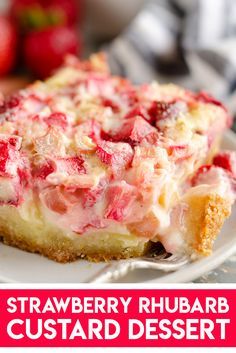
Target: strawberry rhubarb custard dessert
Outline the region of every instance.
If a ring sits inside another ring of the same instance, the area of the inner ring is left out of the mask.
[[[37,252],[59,262],[72,261],[80,257],[96,260],[128,258],[142,255],[156,242],[161,242],[167,252],[174,253],[186,252],[194,256],[210,255],[214,240],[231,211],[235,196],[236,161],[234,153],[227,151],[218,153],[220,138],[231,121],[226,109],[221,103],[205,93],[193,93],[172,84],[162,85],[155,83],[136,87],[123,78],[110,75],[104,56],[100,54],[91,57],[89,61],[81,62],[73,57],[68,57],[63,67],[53,76],[44,82],[38,81],[1,102],[0,111],[0,234],[3,242],[32,252]]]

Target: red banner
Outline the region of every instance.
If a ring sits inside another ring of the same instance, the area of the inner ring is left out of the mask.
[[[232,289],[223,290],[205,289],[146,289],[128,289],[102,289],[44,290],[38,289],[24,290],[2,289],[0,295],[0,347],[171,347],[236,347],[236,290]]]

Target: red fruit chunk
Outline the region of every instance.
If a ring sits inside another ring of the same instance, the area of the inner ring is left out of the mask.
[[[200,176],[201,175],[207,173],[212,167],[212,165],[204,165],[200,167],[199,168],[196,172],[191,181],[191,182],[193,186],[197,185],[198,180]]]
[[[188,145],[171,145],[173,146],[169,146],[169,150],[172,157],[174,158],[175,162],[182,162],[192,156],[190,155],[192,154],[188,153]]]
[[[20,181],[20,183],[22,187],[26,187],[29,183],[30,175],[30,171],[25,168],[26,169],[18,169],[18,174]]]
[[[161,140],[161,136],[159,132],[157,131],[158,130],[154,131],[144,137],[143,142],[145,142],[150,145],[158,146]]]
[[[110,219],[117,221],[123,221],[129,214],[131,210],[131,207],[137,195],[136,190],[136,188],[128,184],[124,181],[123,181],[116,185],[110,186],[107,192],[107,199],[108,205],[105,211],[105,215],[104,216],[105,218]]]
[[[49,117],[45,119],[47,124],[50,126],[59,126],[63,128],[64,130],[67,126],[67,118],[65,114],[60,112],[54,112],[56,113],[52,113]]]
[[[95,120],[91,120],[85,123],[85,124],[87,123],[89,127],[89,131],[88,136],[96,143],[101,140],[101,136],[100,138],[101,132],[101,125]]]
[[[114,141],[122,141],[127,142],[132,144],[141,142],[144,137],[154,131],[154,128],[146,121],[141,117],[137,116],[137,117],[129,119],[123,124],[118,132],[113,136],[112,137]]]
[[[176,117],[180,111],[182,107],[179,107],[178,103],[174,102],[173,102],[155,101],[157,102],[153,102],[152,105],[149,110],[149,114],[151,118],[151,119],[154,123],[156,121],[157,123],[162,120]]]
[[[0,174],[1,176],[5,176],[7,173],[7,163],[10,158],[9,143],[6,141],[0,141]]]
[[[213,162],[214,165],[222,168],[226,170],[230,173],[231,173],[234,178],[236,178],[236,153],[233,151],[226,151],[218,154],[214,157]]]
[[[79,156],[74,156],[76,157],[71,157],[65,158],[60,160],[62,163],[64,167],[64,171],[68,173],[70,175],[81,174],[85,174],[86,172],[86,170],[84,166],[84,162],[83,158]]]
[[[16,107],[20,104],[20,99],[19,97],[15,95],[16,96],[11,96],[9,100],[7,102],[7,107],[11,109],[12,109]]]
[[[76,127],[77,135],[82,138],[82,136],[86,136],[90,137],[93,141],[93,142],[98,143],[100,140],[101,142],[101,127],[100,123],[95,120],[91,119],[92,120],[88,120],[82,123]]]
[[[119,170],[127,167],[131,164],[133,156],[133,151],[130,145],[126,143],[122,143],[120,142],[116,143],[108,141],[102,141],[98,146],[97,150],[97,154],[101,161],[106,164],[112,166],[113,172],[116,174]]]
[[[104,107],[109,107],[114,111],[112,112],[116,113],[120,112],[120,108],[119,108],[118,104],[117,104],[113,101],[110,99],[106,98],[102,98],[102,103]]]
[[[45,180],[47,176],[55,171],[55,167],[52,161],[46,161],[46,163],[36,168],[33,172],[33,176],[40,179]]]
[[[0,114],[3,113],[4,113],[9,109],[13,109],[19,106],[20,104],[20,96],[14,95],[10,97],[4,101],[3,102],[1,106],[0,107]]]
[[[48,208],[54,212],[58,213],[62,215],[66,213],[68,208],[67,205],[66,201],[63,196],[61,192],[59,187],[54,187],[56,188],[46,189],[46,190],[42,192],[41,197],[43,200],[43,201]]]
[[[18,150],[19,150],[21,145],[21,141],[20,138],[14,137],[10,137],[9,139],[5,138],[0,140],[0,175],[3,176],[12,176],[16,175],[17,168],[17,164],[19,160],[19,154]]]
[[[203,91],[199,92],[199,93],[195,95],[195,99],[198,101],[202,101],[201,102],[213,104],[219,106],[225,110],[226,112],[227,110],[227,108],[219,101],[209,94],[204,91]]]
[[[138,105],[131,110],[131,111],[126,114],[125,119],[128,119],[133,118],[138,116],[142,116],[141,117],[149,122],[151,122],[151,119],[149,114],[148,113],[146,107],[145,109],[142,105]]]
[[[90,207],[94,206],[96,202],[100,199],[104,191],[107,184],[106,180],[102,179],[96,187],[84,191],[83,200],[83,206],[86,207]]]

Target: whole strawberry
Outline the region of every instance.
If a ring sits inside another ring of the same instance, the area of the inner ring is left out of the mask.
[[[14,20],[17,24],[21,32],[24,33],[37,29],[41,29],[53,25],[73,25],[77,22],[79,15],[79,6],[80,1],[72,0],[12,0],[12,3],[10,11],[12,16]]]
[[[62,64],[65,56],[68,53],[76,55],[79,51],[80,47],[80,41],[78,37],[78,33],[73,28],[65,26],[60,26],[58,27],[50,27],[46,29],[30,33],[26,36],[24,44],[24,55],[25,61],[28,67],[36,76],[40,78],[44,78],[48,76],[57,68]]]
[[[0,15],[0,74],[1,76],[6,74],[10,72],[14,65],[16,56],[17,35],[16,30],[14,26],[9,19],[5,16]]]

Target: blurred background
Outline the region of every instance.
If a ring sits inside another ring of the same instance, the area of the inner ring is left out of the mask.
[[[43,79],[52,73],[56,68],[62,64],[64,56],[68,53],[75,54],[82,58],[97,50],[102,50],[106,52],[113,73],[128,77],[135,83],[149,82],[155,79],[161,82],[173,82],[194,90],[205,90],[225,101],[232,113],[236,113],[236,0],[92,0],[0,0],[0,91],[5,94],[9,94],[35,79]]]

